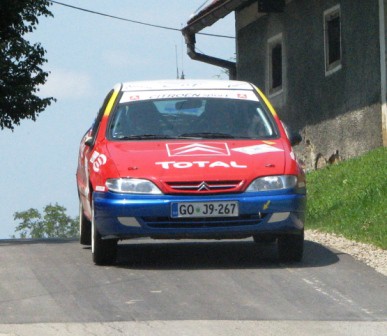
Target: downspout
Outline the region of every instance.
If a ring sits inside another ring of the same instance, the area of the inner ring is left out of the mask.
[[[386,81],[387,73],[386,64],[387,60],[386,47],[386,33],[385,12],[386,8],[384,6],[384,0],[379,0],[379,27],[380,49],[380,59],[381,81],[381,102],[382,124],[382,129],[383,145],[387,147],[387,101],[386,103],[387,97],[387,79]]]
[[[230,61],[199,53],[195,51],[196,38],[195,33],[190,33],[183,29],[183,33],[187,47],[187,53],[190,58],[194,60],[199,61],[227,69],[229,73],[229,79],[231,80],[236,79],[237,75],[236,68],[236,63]]]

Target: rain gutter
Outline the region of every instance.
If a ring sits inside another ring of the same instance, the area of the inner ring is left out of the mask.
[[[187,54],[191,59],[199,61],[224,68],[228,70],[230,79],[236,79],[237,75],[236,66],[236,62],[234,62],[203,54],[196,51],[196,34],[205,28],[210,26],[238,8],[251,2],[251,0],[219,0],[211,2],[213,3],[207,7],[198,14],[188,21],[187,26],[182,29],[182,33],[185,39],[185,42],[187,46]]]
[[[185,40],[187,47],[187,53],[190,58],[194,60],[221,67],[227,69],[229,74],[229,79],[236,79],[236,63],[226,60],[211,56],[199,53],[195,50],[195,46],[196,42],[195,34],[189,34],[185,35],[183,32]]]

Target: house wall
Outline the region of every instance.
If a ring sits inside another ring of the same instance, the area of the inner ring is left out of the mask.
[[[283,39],[283,91],[270,98],[282,119],[293,129],[300,130],[304,140],[295,150],[307,169],[311,169],[339,156],[344,159],[358,155],[383,144],[382,129],[381,98],[380,45],[379,34],[379,0],[356,1],[350,0],[294,0],[287,3],[284,13],[273,13],[262,16],[247,15],[247,11],[255,11],[255,4],[236,13],[237,39],[237,65],[238,79],[250,81],[268,93],[268,54],[267,41],[272,37],[282,33]],[[324,42],[324,23],[323,12],[338,4],[340,5],[341,13],[342,68],[327,77],[325,73]]]
[[[383,142],[384,146],[387,146],[387,53],[386,49],[387,49],[386,45],[387,41],[386,42],[387,34],[387,0],[379,0],[380,14],[380,31],[381,31],[380,35],[381,55],[381,85],[382,107],[382,122]]]

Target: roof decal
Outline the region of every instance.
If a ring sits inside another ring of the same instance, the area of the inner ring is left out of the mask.
[[[193,98],[216,98],[235,99],[255,101],[258,101],[258,97],[253,91],[239,90],[193,90],[186,90],[144,91],[138,91],[124,92],[120,100],[120,103],[125,103],[133,101],[143,100],[170,99]]]
[[[253,91],[253,86],[246,82],[226,80],[165,80],[163,81],[149,81],[127,82],[123,83],[122,91],[127,92],[132,91],[166,90],[201,89],[236,89]]]

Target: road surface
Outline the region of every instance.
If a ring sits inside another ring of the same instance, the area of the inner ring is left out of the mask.
[[[92,261],[90,248],[82,246],[73,240],[0,240],[0,335],[148,335],[195,335],[257,335],[259,330],[264,335],[387,335],[387,278],[349,256],[310,241],[305,242],[305,257],[302,263],[284,264],[278,262],[275,244],[255,244],[252,240],[230,241],[158,241],[143,239],[123,242],[119,244],[117,265],[106,267],[95,266]]]

